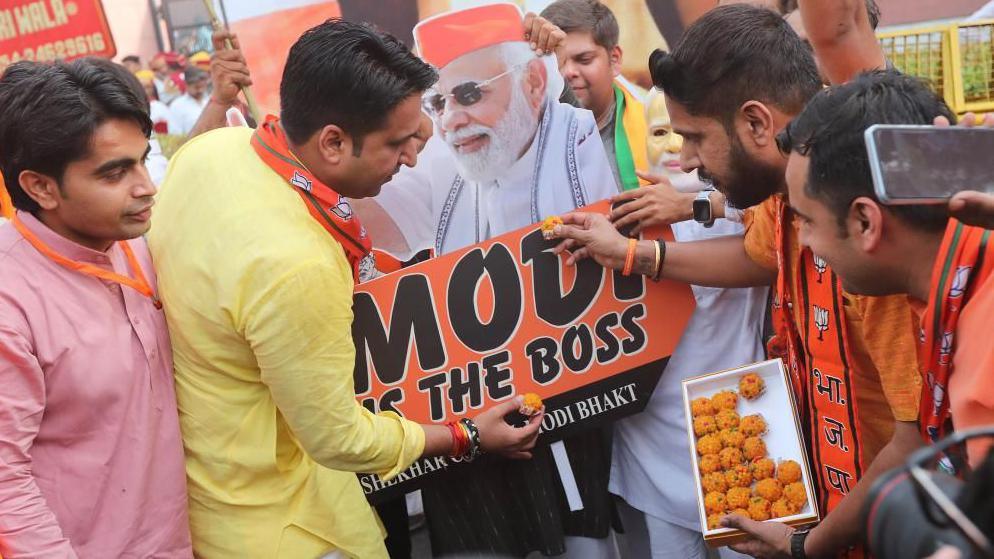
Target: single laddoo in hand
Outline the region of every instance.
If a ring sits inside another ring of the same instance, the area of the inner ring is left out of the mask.
[[[524,398],[518,412],[527,417],[531,417],[539,413],[543,407],[543,402],[540,396],[534,393],[527,393],[522,397]]]
[[[558,216],[550,216],[544,219],[541,225],[542,234],[544,239],[549,240],[553,239],[555,227],[564,223],[562,219]]]

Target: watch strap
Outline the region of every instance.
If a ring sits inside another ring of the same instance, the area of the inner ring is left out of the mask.
[[[791,536],[790,540],[791,554],[791,559],[807,559],[804,547],[806,539],[810,531],[809,529],[795,531]]]

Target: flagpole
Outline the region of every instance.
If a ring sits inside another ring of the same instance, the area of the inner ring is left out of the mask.
[[[239,86],[245,98],[248,108],[250,114],[257,124],[262,122],[261,116],[253,93],[250,86]],[[203,0],[204,5],[207,10],[212,26],[215,31],[225,31],[224,26],[217,16],[212,0]],[[225,39],[225,45],[228,50],[234,48],[230,39]]]

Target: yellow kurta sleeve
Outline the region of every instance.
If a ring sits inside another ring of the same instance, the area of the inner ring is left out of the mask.
[[[424,431],[420,426],[389,412],[374,415],[356,402],[353,378],[355,352],[351,334],[353,285],[351,271],[343,256],[332,261],[312,260],[301,262],[287,270],[273,270],[274,280],[256,293],[247,293],[245,310],[241,317],[245,336],[258,362],[262,381],[269,389],[276,405],[301,445],[316,462],[335,470],[376,473],[390,478],[407,467],[422,454],[425,442]],[[257,274],[252,285],[259,285]]]

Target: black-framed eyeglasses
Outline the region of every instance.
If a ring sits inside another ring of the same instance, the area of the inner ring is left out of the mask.
[[[967,440],[977,438],[994,438],[994,426],[958,431],[933,445],[917,450],[908,458],[906,467],[920,505],[929,521],[940,527],[953,527],[965,537],[975,549],[988,557],[994,556],[994,546],[991,541],[936,482],[929,469],[949,470],[951,465],[948,461],[953,457],[962,455],[959,451]]]
[[[425,111],[432,117],[436,117],[444,113],[449,97],[461,106],[466,107],[472,106],[482,99],[485,88],[496,81],[512,73],[526,64],[526,62],[514,66],[495,76],[480,82],[468,81],[455,86],[448,94],[441,93],[434,89],[429,90],[422,96],[422,105]]]

